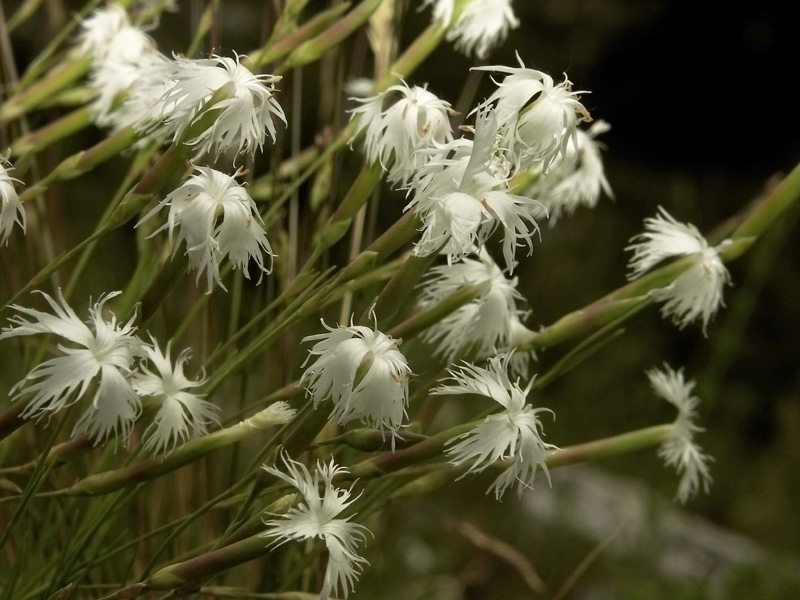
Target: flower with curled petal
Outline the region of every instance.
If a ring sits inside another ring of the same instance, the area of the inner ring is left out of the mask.
[[[208,424],[218,423],[218,408],[189,390],[201,386],[205,383],[205,379],[191,380],[184,375],[184,366],[190,356],[189,349],[182,350],[173,364],[170,358],[170,343],[163,353],[155,339],[151,339],[153,345],[146,345],[144,349],[147,360],[154,370],[149,369],[143,364],[133,378],[133,386],[140,397],[152,397],[161,404],[152,424],[146,432],[145,449],[153,449],[156,454],[172,448],[179,442],[184,443],[190,436],[190,427],[195,437],[204,436],[208,431]]]
[[[693,265],[676,278],[670,285],[649,292],[657,302],[663,302],[662,315],[671,318],[681,329],[698,318],[702,320],[704,336],[707,331],[708,323],[723,303],[723,289],[725,284],[730,282],[730,276],[718,252],[732,242],[726,240],[716,247],[711,247],[694,225],[677,222],[664,208],[659,207],[659,213],[656,217],[644,219],[646,232],[631,239],[636,242],[626,248],[634,252],[629,264],[630,272],[628,279],[636,279],[665,259],[685,256],[692,257]]]
[[[24,207],[20,200],[13,183],[21,183],[19,180],[10,176],[9,171],[13,170],[11,164],[2,157],[0,157],[0,244],[7,245],[9,237],[15,223],[25,232],[27,219]]]
[[[386,428],[393,432],[398,430],[406,414],[410,369],[405,358],[398,348],[399,342],[378,331],[364,326],[329,327],[322,321],[323,325],[329,332],[307,336],[302,342],[315,342],[304,365],[313,357],[317,358],[305,370],[301,379],[316,407],[324,400],[331,399],[334,405],[331,417],[341,424],[357,419],[378,428]]]
[[[10,319],[12,326],[3,329],[0,339],[39,334],[50,334],[60,337],[70,344],[59,344],[58,348],[63,355],[48,360],[36,366],[11,390],[16,400],[25,395],[33,395],[22,414],[24,418],[49,416],[78,401],[88,392],[91,386],[96,385],[91,405],[76,424],[72,436],[88,433],[99,443],[114,434],[126,438],[140,412],[140,400],[132,385],[130,376],[135,366],[135,360],[144,353],[143,343],[135,336],[134,316],[125,324],[118,323],[113,315],[107,321],[102,314],[105,303],[122,292],[113,292],[101,297],[89,310],[89,319],[83,323],[68,304],[59,290],[57,300],[44,293],[40,292],[55,314],[50,314],[26,307],[12,306],[16,311],[32,318],[27,320],[18,314]]]
[[[273,544],[278,546],[290,541],[299,541],[317,538],[324,540],[329,555],[319,599],[324,600],[341,590],[346,599],[363,567],[368,561],[357,554],[357,546],[365,541],[367,528],[362,525],[349,522],[350,517],[336,518],[356,500],[351,498],[351,489],[343,489],[333,486],[333,479],[339,475],[347,473],[347,469],[336,465],[332,458],[328,464],[318,461],[313,474],[302,464],[284,454],[282,458],[286,472],[275,467],[263,466],[265,471],[296,488],[303,497],[303,502],[283,515],[274,515],[274,519],[264,520],[269,529],[261,535],[275,538]]]
[[[703,453],[702,449],[694,441],[695,434],[704,430],[696,425],[698,398],[692,395],[696,382],[685,380],[682,369],[676,372],[665,363],[663,371],[653,368],[647,372],[653,391],[660,397],[670,403],[678,409],[678,415],[673,425],[672,436],[660,446],[658,453],[667,466],[675,467],[681,478],[675,499],[685,504],[702,487],[707,494],[712,481],[708,463],[714,459]]]
[[[534,408],[525,402],[533,383],[532,379],[524,390],[508,376],[508,354],[491,357],[486,368],[465,364],[458,369],[450,371],[453,383],[436,388],[430,393],[440,395],[477,394],[492,399],[504,408],[500,412],[489,416],[470,431],[450,441],[451,446],[447,451],[454,465],[459,466],[470,463],[468,472],[479,473],[498,461],[510,461],[509,465],[490,487],[487,493],[494,491],[496,499],[500,500],[507,489],[516,483],[519,497],[527,489],[532,489],[537,468],[544,470],[549,482],[549,473],[546,462],[546,452],[557,447],[542,440],[541,423],[537,414],[550,409]]]
[[[209,167],[194,167],[196,172],[182,185],[167,196],[152,210],[142,218],[137,227],[167,205],[170,209],[167,222],[155,231],[152,235],[168,228],[170,241],[176,228],[179,236],[173,247],[173,256],[182,241],[186,241],[186,250],[191,268],[197,269],[197,281],[205,272],[209,294],[215,283],[226,289],[221,281],[219,272],[221,261],[227,256],[235,268],[241,268],[245,276],[249,278],[248,265],[251,259],[261,272],[259,283],[263,274],[271,272],[271,262],[274,257],[255,203],[244,188],[233,177]]]
[[[501,229],[503,234],[503,253],[508,271],[514,271],[516,247],[526,245],[532,253],[532,237],[538,233],[538,226],[532,215],[534,200],[511,193],[509,186],[511,165],[506,161],[502,150],[498,145],[498,130],[494,111],[488,108],[477,113],[473,140],[461,138],[429,151],[430,159],[418,169],[410,185],[413,197],[405,210],[413,209],[419,216],[423,224],[423,234],[415,249],[415,255],[426,256],[436,251],[445,254],[451,263],[477,251],[496,230]]]

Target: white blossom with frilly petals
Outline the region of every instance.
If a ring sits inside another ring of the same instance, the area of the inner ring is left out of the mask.
[[[405,210],[413,209],[423,221],[423,234],[415,249],[415,254],[423,256],[439,251],[446,254],[450,263],[477,251],[499,226],[503,231],[503,253],[508,270],[512,271],[515,264],[515,253],[518,246],[527,245],[532,253],[532,236],[538,232],[538,226],[532,215],[534,200],[509,192],[510,167],[497,143],[497,125],[493,110],[487,109],[477,113],[474,141],[459,139],[430,151],[430,158],[417,172],[409,187],[414,196]]]
[[[450,105],[423,87],[410,87],[403,81],[372,97],[364,99],[355,98],[363,104],[353,110],[353,119],[358,119],[357,134],[365,131],[365,150],[368,160],[372,163],[379,162],[383,168],[389,170],[388,181],[406,184],[416,168],[423,164],[425,156],[421,150],[449,142],[453,139],[449,121]]]
[[[268,134],[274,140],[276,136],[274,117],[286,123],[284,112],[274,96],[274,84],[282,77],[265,74],[254,74],[241,64],[239,56],[231,58],[214,55],[210,58],[194,60],[179,57],[175,58],[176,67],[161,96],[136,127],[145,133],[159,126],[176,141],[196,122],[206,109],[205,104],[216,92],[223,91],[225,97],[208,109],[219,111],[212,125],[185,142],[195,146],[199,154],[214,153],[218,156],[229,149],[238,153],[252,153],[262,148]]]
[[[654,290],[650,293],[656,301],[663,302],[662,315],[669,317],[681,328],[698,318],[702,319],[704,335],[711,319],[723,303],[723,286],[730,281],[729,273],[719,255],[719,251],[731,242],[727,240],[713,248],[693,225],[678,222],[660,206],[657,217],[645,219],[646,232],[631,238],[635,243],[626,248],[634,253],[629,265],[631,271],[628,278],[634,280],[665,259],[686,256],[693,256],[694,264],[666,287]]]
[[[455,48],[468,56],[474,53],[477,58],[484,59],[490,50],[505,40],[509,30],[519,26],[519,22],[511,6],[511,0],[469,0],[447,32],[446,37],[447,41],[455,41]],[[454,0],[425,0],[423,6],[433,4],[433,20],[446,26],[450,24],[454,9]]]
[[[686,503],[702,487],[707,494],[712,481],[708,463],[713,460],[694,442],[694,435],[705,430],[696,425],[698,398],[691,394],[695,386],[695,381],[685,381],[682,369],[676,372],[666,364],[663,371],[653,368],[647,372],[653,391],[660,397],[678,408],[678,415],[673,425],[673,436],[659,447],[658,453],[668,466],[676,468],[681,478],[675,498],[682,503]]]
[[[96,10],[87,18],[81,21],[81,30],[79,38],[79,51],[82,55],[97,59],[102,59],[114,42],[117,36],[122,32],[131,27],[130,21],[124,8],[118,4],[111,3],[107,6]]]
[[[549,473],[546,462],[546,451],[557,448],[543,441],[538,413],[550,410],[543,408],[535,409],[525,401],[533,383],[532,379],[524,390],[510,380],[507,372],[508,354],[489,358],[488,369],[466,364],[456,371],[450,371],[453,383],[436,388],[430,393],[440,395],[478,394],[492,399],[504,407],[501,412],[491,415],[470,431],[450,441],[451,446],[447,451],[456,467],[470,462],[469,472],[480,472],[498,461],[508,460],[512,462],[494,482],[487,492],[493,491],[499,501],[507,489],[516,483],[519,497],[527,489],[532,489],[537,468],[544,470],[549,482]]]
[[[352,325],[345,327],[332,328],[321,322],[329,332],[308,336],[302,342],[315,342],[304,365],[313,357],[317,357],[302,375],[301,384],[305,385],[316,407],[321,402],[330,398],[334,405],[331,417],[341,424],[358,419],[377,428],[386,428],[393,432],[398,430],[406,414],[410,369],[404,356],[398,349],[398,341],[368,327]]]
[[[171,242],[176,228],[179,236],[173,247],[173,256],[181,242],[185,241],[190,267],[198,270],[197,279],[205,272],[209,294],[215,282],[225,289],[220,279],[219,270],[222,259],[227,256],[235,268],[240,268],[249,279],[248,262],[252,259],[262,274],[270,272],[273,255],[256,206],[244,187],[239,185],[233,177],[208,167],[195,167],[196,173],[159,203],[155,208],[142,218],[139,225],[167,205],[170,209],[167,222],[153,233],[168,229]],[[265,266],[265,254],[270,266]]]
[[[504,147],[511,150],[518,168],[527,170],[533,163],[542,162],[542,171],[546,173],[555,159],[566,153],[569,142],[575,143],[578,120],[591,121],[589,113],[578,99],[580,92],[573,92],[568,78],[556,85],[552,77],[540,71],[527,68],[518,56],[520,67],[490,66],[476,68],[480,70],[507,73],[502,82],[497,82],[498,88],[478,109],[494,104],[498,121],[498,126],[502,132]]]
[[[264,470],[294,487],[300,492],[304,501],[298,506],[291,508],[287,513],[265,521],[268,528],[262,535],[275,538],[274,544],[278,546],[290,541],[300,541],[317,538],[325,542],[329,555],[322,588],[319,596],[320,600],[327,600],[331,593],[337,594],[340,589],[346,599],[353,590],[355,582],[367,560],[357,554],[357,546],[365,541],[365,533],[370,531],[362,525],[349,522],[350,517],[336,518],[354,502],[351,489],[335,488],[332,480],[338,475],[347,473],[347,469],[336,465],[332,459],[327,465],[318,460],[313,476],[304,465],[283,455],[283,460],[287,474],[274,467],[263,466]]]
[[[570,215],[580,206],[594,209],[603,191],[608,196],[613,198],[613,193],[605,175],[599,144],[593,139],[597,135],[609,129],[608,123],[597,120],[587,132],[577,129],[575,143],[567,146],[566,153],[559,157],[547,173],[540,176],[533,186],[525,192],[540,202],[542,213],[536,214],[537,218],[547,217],[550,227],[554,226],[563,214]]]
[[[11,177],[9,173],[13,168],[9,162],[0,157],[0,244],[7,245],[9,237],[15,223],[25,232],[27,219],[24,207],[14,187],[14,182],[21,183],[18,179]]]
[[[53,310],[54,315],[21,306],[12,306],[17,311],[32,318],[30,321],[18,315],[9,319],[13,326],[4,328],[0,339],[39,334],[56,335],[71,343],[57,345],[63,355],[43,362],[30,371],[11,391],[16,400],[25,395],[33,395],[22,414],[24,418],[37,418],[53,414],[76,402],[86,394],[92,384],[96,385],[91,407],[82,416],[73,430],[73,435],[88,433],[99,443],[113,434],[126,438],[140,411],[140,401],[130,381],[135,359],[143,354],[143,345],[135,336],[134,317],[124,324],[118,324],[115,317],[105,320],[102,314],[104,304],[121,292],[110,293],[102,297],[90,308],[88,322],[82,322],[68,304],[59,290],[58,301],[43,292],[42,295]]]
[[[512,322],[518,319],[522,313],[516,305],[524,299],[516,289],[517,278],[507,279],[488,253],[482,250],[478,259],[465,259],[459,263],[434,267],[420,285],[422,291],[419,302],[421,309],[430,309],[467,284],[483,288],[479,296],[474,300],[463,305],[424,331],[422,335],[423,339],[437,347],[435,353],[451,362],[469,346],[476,346],[478,360],[509,348]]]
[[[184,373],[184,364],[189,360],[190,352],[188,348],[180,353],[173,366],[170,357],[170,344],[163,353],[156,342],[152,339],[152,345],[144,348],[147,359],[155,370],[149,370],[143,365],[133,378],[133,387],[141,397],[149,396],[155,398],[161,405],[154,419],[154,423],[149,427],[146,433],[145,449],[153,449],[155,453],[160,453],[186,441],[190,436],[190,427],[195,437],[206,435],[210,423],[218,423],[218,408],[189,390],[201,386],[206,382],[203,378],[193,381],[188,379]]]

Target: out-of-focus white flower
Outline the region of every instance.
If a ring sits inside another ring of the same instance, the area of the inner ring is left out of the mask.
[[[284,113],[274,96],[274,84],[282,77],[266,74],[255,75],[242,65],[238,55],[234,58],[214,55],[210,58],[195,60],[175,57],[175,69],[161,96],[136,127],[145,133],[156,127],[161,128],[176,141],[202,116],[207,108],[218,112],[211,125],[185,143],[196,146],[198,154],[214,153],[218,156],[229,149],[239,153],[252,153],[262,148],[268,134],[274,140],[276,136],[274,118],[286,122]],[[204,105],[214,94],[221,91],[225,97],[209,108]]]
[[[474,141],[459,139],[430,151],[430,159],[418,169],[410,187],[414,197],[405,210],[413,209],[423,221],[423,234],[415,249],[415,254],[424,256],[439,251],[447,255],[449,263],[460,259],[465,255],[476,252],[499,226],[503,228],[503,253],[508,270],[512,271],[515,264],[515,253],[518,246],[527,245],[532,253],[532,236],[538,232],[538,226],[532,215],[533,200],[509,192],[510,167],[498,145],[498,132],[493,110],[487,109],[477,113]]]
[[[546,173],[555,159],[566,153],[568,144],[571,140],[575,143],[578,120],[591,121],[590,115],[579,99],[580,92],[573,92],[568,78],[556,85],[551,77],[540,71],[527,68],[519,57],[520,68],[500,66],[477,67],[476,69],[508,74],[498,83],[498,88],[477,110],[494,103],[498,121],[498,126],[502,132],[504,147],[511,150],[518,168],[526,169],[538,162],[542,162],[542,171]]]
[[[218,408],[189,390],[205,384],[205,379],[189,380],[184,374],[184,366],[190,355],[189,349],[182,350],[173,365],[170,359],[170,344],[167,345],[166,352],[162,352],[157,342],[153,338],[152,346],[148,345],[144,348],[146,356],[154,370],[150,370],[143,366],[133,377],[133,386],[140,397],[151,396],[162,404],[146,434],[145,449],[153,449],[155,453],[160,453],[186,441],[190,436],[190,427],[195,437],[206,435],[208,424],[218,423]]]
[[[422,309],[428,309],[438,304],[466,285],[481,286],[483,290],[475,300],[463,305],[429,328],[422,335],[423,339],[436,346],[435,353],[451,362],[469,346],[475,346],[479,360],[509,348],[512,323],[522,314],[516,305],[523,300],[516,288],[517,278],[507,279],[488,253],[483,249],[477,260],[467,259],[455,264],[434,267],[420,285],[421,291],[419,303]]]
[[[364,542],[368,529],[362,525],[348,521],[352,517],[336,518],[354,502],[355,498],[351,499],[352,489],[335,488],[332,480],[338,475],[348,473],[347,469],[336,465],[332,459],[327,465],[318,460],[313,476],[304,465],[283,455],[286,473],[274,467],[264,466],[264,470],[294,487],[302,494],[304,502],[282,515],[271,515],[277,518],[264,521],[268,528],[262,535],[275,538],[274,544],[278,546],[289,541],[299,541],[318,538],[325,542],[329,556],[319,600],[327,600],[331,593],[337,594],[340,589],[346,599],[353,589],[355,582],[367,560],[357,554],[357,546]]]
[[[96,123],[102,127],[113,125],[115,121],[115,103],[121,94],[126,92],[142,78],[149,78],[151,70],[156,69],[159,62],[168,60],[158,52],[154,42],[147,34],[136,28],[129,25],[120,29],[108,43],[103,51],[95,55],[90,76],[90,86],[96,95],[91,105]]]
[[[12,326],[4,328],[0,339],[39,334],[52,334],[62,338],[72,345],[57,345],[63,355],[43,362],[30,371],[11,391],[16,400],[25,395],[33,394],[29,404],[22,413],[23,418],[40,417],[56,413],[84,396],[92,384],[96,385],[91,407],[82,416],[73,430],[73,436],[88,432],[99,443],[113,434],[126,438],[140,411],[140,400],[131,383],[130,377],[136,358],[143,354],[143,344],[136,337],[132,317],[126,324],[118,324],[114,315],[106,321],[102,314],[104,303],[122,292],[113,292],[102,297],[90,308],[88,322],[82,322],[59,291],[57,300],[44,293],[42,295],[53,310],[54,315],[21,306],[12,306],[17,311],[32,318],[30,322],[18,314],[10,319]]]
[[[554,226],[562,214],[570,215],[581,205],[591,209],[596,205],[602,192],[613,199],[613,193],[606,178],[600,152],[601,146],[594,140],[595,136],[610,129],[606,121],[596,121],[588,131],[576,130],[575,145],[568,145],[565,154],[559,157],[547,173],[540,176],[535,184],[525,192],[541,202],[543,214],[536,214],[537,218],[548,217],[549,225]]]
[[[87,18],[81,21],[81,31],[79,37],[79,52],[85,56],[95,59],[101,59],[105,56],[119,34],[132,26],[125,10],[120,4],[111,3],[104,7],[96,10]]]
[[[7,245],[9,237],[15,223],[25,232],[26,228],[26,213],[17,193],[14,186],[14,182],[21,183],[21,181],[10,176],[10,171],[14,169],[11,164],[1,156],[0,159],[0,244]]]
[[[205,272],[209,294],[215,282],[225,289],[220,279],[219,270],[222,259],[228,257],[234,268],[240,268],[249,279],[248,263],[251,258],[261,272],[259,284],[264,273],[269,273],[274,255],[265,233],[256,205],[243,186],[239,185],[233,177],[208,167],[195,167],[196,172],[182,185],[167,196],[138,223],[144,222],[165,206],[170,208],[167,222],[155,231],[153,235],[167,228],[171,242],[177,226],[178,238],[173,247],[173,255],[182,241],[186,241],[186,253],[189,259],[190,267],[198,270],[197,279]],[[265,255],[269,265],[265,267]]]
[[[329,332],[307,336],[302,342],[316,342],[309,352],[309,356],[303,366],[313,357],[317,357],[312,364],[305,369],[300,382],[306,386],[315,406],[330,397],[334,405],[331,417],[341,424],[358,419],[377,428],[386,428],[393,432],[399,429],[406,414],[410,369],[405,358],[398,348],[399,342],[378,331],[364,326],[329,327],[322,321],[323,325]]]
[[[416,170],[427,158],[423,150],[452,141],[453,137],[449,121],[450,105],[423,87],[410,87],[404,81],[372,97],[364,99],[356,98],[362,105],[352,110],[353,119],[358,119],[356,135],[365,131],[365,150],[368,160],[372,163],[379,162],[383,168],[389,170],[388,181],[406,184]]]
[[[511,6],[511,0],[469,0],[447,32],[446,37],[447,41],[455,41],[455,48],[468,56],[473,53],[479,58],[485,58],[490,50],[505,40],[509,30],[518,27],[519,23]],[[450,24],[454,9],[454,0],[425,0],[422,7],[433,4],[433,20],[446,26]]]
[[[702,488],[707,493],[712,481],[708,463],[714,459],[703,453],[702,449],[694,441],[694,435],[705,430],[696,425],[698,398],[691,394],[695,386],[695,381],[685,381],[682,369],[676,372],[665,363],[663,372],[655,368],[646,372],[655,394],[678,408],[678,415],[673,425],[672,437],[660,446],[658,453],[667,466],[674,467],[681,476],[676,499],[684,504]]]
[[[499,501],[507,489],[516,483],[519,497],[527,489],[532,489],[537,468],[544,470],[549,482],[549,473],[546,462],[546,452],[557,447],[543,441],[538,413],[550,410],[543,408],[535,409],[525,401],[533,383],[532,379],[523,391],[518,382],[511,382],[507,372],[508,354],[489,358],[488,369],[466,364],[456,371],[450,371],[453,383],[436,388],[430,393],[442,395],[478,394],[492,399],[504,407],[501,412],[491,415],[469,432],[450,441],[452,445],[446,452],[452,456],[451,462],[457,466],[470,463],[469,472],[480,472],[497,461],[508,460],[512,462],[494,482],[487,492],[493,491]]]
[[[628,279],[636,279],[663,260],[683,256],[691,256],[695,263],[667,287],[654,290],[650,293],[656,301],[663,302],[662,315],[669,317],[681,328],[698,318],[702,319],[704,336],[709,322],[723,303],[723,286],[730,281],[729,273],[719,255],[719,251],[732,242],[726,240],[716,247],[711,247],[705,239],[693,225],[678,222],[660,206],[657,217],[645,219],[645,233],[637,235],[631,240],[636,242],[626,248],[634,253],[629,264],[630,272]]]

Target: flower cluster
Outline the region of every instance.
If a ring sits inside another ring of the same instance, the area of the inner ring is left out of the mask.
[[[351,497],[351,489],[336,488],[333,484],[334,477],[348,473],[346,469],[335,464],[332,458],[328,464],[318,462],[313,476],[304,465],[283,454],[283,461],[286,472],[272,466],[263,466],[264,470],[297,489],[303,497],[303,503],[290,509],[285,515],[272,515],[277,518],[264,521],[268,528],[262,535],[275,538],[274,544],[278,546],[289,541],[299,541],[317,538],[322,539],[326,545],[329,557],[319,598],[325,600],[340,589],[346,599],[366,561],[356,553],[357,546],[365,541],[365,532],[370,532],[365,526],[349,522],[349,517],[338,517],[355,501]]]
[[[163,354],[154,339],[150,345],[137,338],[133,317],[125,323],[118,322],[114,315],[107,319],[103,314],[104,305],[121,292],[112,292],[102,297],[90,308],[88,321],[81,321],[59,291],[57,299],[41,293],[54,314],[20,306],[12,306],[20,314],[10,318],[11,326],[3,328],[0,339],[41,334],[55,335],[64,341],[57,346],[62,355],[45,361],[32,369],[11,391],[16,402],[30,395],[22,414],[23,418],[49,417],[92,393],[90,405],[79,419],[72,432],[73,436],[88,434],[99,443],[115,435],[127,439],[142,410],[142,397],[151,397],[161,404],[152,429],[147,435],[145,446],[159,452],[188,437],[190,427],[196,436],[205,434],[209,423],[216,422],[216,408],[188,390],[202,385],[203,381],[191,381],[184,376],[182,368],[189,355],[183,351],[174,367],[169,360],[169,348]],[[158,372],[146,369],[149,360]]]
[[[694,320],[701,319],[704,335],[711,319],[723,303],[723,286],[730,281],[730,275],[719,255],[719,251],[729,244],[728,239],[715,247],[711,246],[693,225],[678,222],[660,206],[657,217],[645,219],[646,232],[633,238],[634,243],[626,249],[633,251],[633,256],[629,264],[630,272],[629,279],[636,279],[665,259],[685,256],[690,257],[693,265],[666,287],[654,290],[650,293],[656,301],[664,303],[661,314],[672,319],[681,329]]]

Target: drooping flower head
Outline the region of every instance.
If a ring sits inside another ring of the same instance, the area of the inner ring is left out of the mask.
[[[635,242],[626,249],[634,252],[628,267],[631,271],[628,277],[632,281],[665,259],[686,256],[693,256],[694,264],[669,285],[652,291],[651,295],[657,302],[663,302],[662,315],[669,317],[681,328],[700,317],[705,335],[709,321],[723,303],[723,286],[730,281],[729,273],[719,255],[719,251],[731,242],[726,240],[716,247],[711,247],[695,226],[676,221],[665,209],[659,206],[659,214],[655,217],[645,219],[645,233],[636,236],[630,241]]]
[[[303,503],[290,509],[287,513],[265,521],[268,528],[263,536],[276,538],[273,543],[277,546],[290,541],[299,541],[317,538],[325,542],[329,556],[319,600],[327,600],[331,593],[337,594],[340,589],[346,599],[363,567],[368,561],[357,554],[357,546],[365,541],[366,527],[349,521],[350,517],[336,518],[356,500],[351,498],[351,489],[343,489],[333,486],[333,479],[338,475],[347,473],[347,469],[336,465],[332,459],[328,464],[318,461],[312,476],[306,466],[283,455],[285,472],[275,467],[263,466],[264,470],[296,488],[303,497]]]
[[[682,369],[677,372],[665,364],[663,371],[653,368],[647,372],[653,391],[660,397],[678,408],[678,415],[673,425],[673,433],[671,438],[662,444],[658,451],[659,456],[664,460],[666,465],[675,468],[681,477],[676,497],[679,502],[685,503],[698,492],[701,486],[707,494],[712,481],[708,463],[714,460],[704,453],[694,441],[695,434],[704,430],[696,425],[698,398],[692,395],[696,382],[685,380]]]
[[[491,398],[503,407],[501,411],[488,417],[469,432],[450,441],[451,446],[447,451],[456,466],[470,464],[468,472],[480,472],[498,461],[507,460],[511,463],[493,483],[487,492],[493,491],[499,501],[507,489],[516,484],[519,497],[527,489],[532,489],[537,468],[541,468],[550,480],[546,462],[546,451],[557,448],[543,441],[538,413],[550,410],[543,408],[534,408],[525,402],[533,383],[532,379],[524,390],[508,376],[508,355],[499,355],[488,360],[488,369],[467,364],[450,372],[453,383],[436,388],[430,393],[441,395],[476,394]]]
[[[163,128],[176,142],[204,114],[206,109],[217,112],[212,124],[185,143],[196,147],[198,154],[214,153],[218,156],[228,150],[251,154],[262,148],[268,134],[274,140],[276,136],[275,118],[286,123],[285,115],[274,96],[274,84],[282,77],[265,74],[255,75],[242,65],[238,55],[234,58],[213,55],[208,59],[190,59],[176,57],[174,71],[161,96],[137,126],[145,133],[156,127]],[[204,105],[216,92],[222,92],[224,97],[209,108]]]
[[[571,215],[580,205],[591,209],[597,204],[602,192],[613,199],[612,190],[606,178],[600,151],[601,146],[594,139],[596,135],[608,130],[609,126],[605,121],[597,121],[585,132],[581,129],[576,130],[575,144],[569,144],[564,154],[558,157],[549,171],[538,178],[533,186],[526,190],[526,193],[540,202],[543,213],[536,218],[547,217],[549,226],[554,226],[562,215]]]
[[[41,311],[14,305],[14,309],[32,320],[16,315],[10,319],[12,326],[3,329],[0,339],[39,334],[50,334],[62,338],[66,343],[57,345],[63,355],[48,360],[36,366],[11,390],[15,400],[31,394],[30,402],[21,415],[25,418],[49,416],[76,402],[86,395],[92,385],[96,386],[91,404],[75,426],[73,435],[88,433],[99,443],[114,434],[126,438],[140,411],[140,401],[131,383],[130,376],[135,366],[135,360],[144,353],[143,345],[136,335],[132,317],[126,324],[118,323],[114,315],[107,320],[102,314],[105,303],[121,292],[109,293],[99,299],[89,310],[89,319],[83,323],[68,304],[59,290],[57,300],[44,293],[42,295],[53,311],[52,315]]]
[[[363,99],[356,98],[362,105],[352,110],[353,119],[358,119],[357,134],[365,131],[365,150],[368,160],[372,163],[378,162],[389,171],[388,180],[405,184],[427,157],[421,151],[438,144],[450,142],[453,138],[449,121],[450,105],[423,87],[416,86],[410,87],[403,81],[372,97]]]
[[[419,303],[421,308],[428,309],[438,304],[467,284],[483,287],[482,293],[474,300],[463,305],[429,328],[422,334],[422,338],[436,346],[435,353],[451,362],[470,345],[476,346],[478,360],[509,349],[513,322],[519,319],[524,312],[517,307],[524,300],[516,288],[517,278],[508,279],[486,251],[482,249],[477,260],[466,258],[459,263],[434,267],[420,285],[421,291]]]
[[[139,225],[167,205],[170,209],[168,219],[153,235],[167,228],[171,242],[176,228],[178,238],[173,247],[173,255],[184,240],[191,269],[197,269],[197,280],[205,272],[209,293],[215,283],[226,289],[220,279],[219,269],[222,260],[227,256],[234,268],[240,268],[249,279],[248,263],[252,258],[262,275],[271,271],[271,263],[274,256],[264,230],[256,205],[243,186],[239,185],[233,177],[208,167],[195,167],[195,173],[186,182],[163,199],[155,208],[142,218]]]
[[[573,92],[571,82],[566,78],[559,84],[555,84],[553,78],[543,72],[526,67],[519,56],[520,68],[500,66],[477,67],[476,69],[508,74],[498,83],[498,88],[478,109],[494,104],[505,148],[511,150],[518,169],[526,169],[539,161],[545,174],[557,157],[566,153],[568,144],[575,143],[578,120],[591,121],[590,115],[579,99],[581,92]]]
[[[186,441],[190,436],[190,428],[195,438],[207,434],[209,424],[218,422],[218,408],[191,391],[205,383],[205,379],[191,380],[184,375],[184,366],[190,355],[189,348],[182,351],[173,364],[170,358],[170,344],[163,353],[155,339],[151,339],[153,345],[146,345],[144,351],[153,371],[144,366],[133,377],[133,386],[140,397],[152,397],[161,404],[151,426],[146,433],[145,449],[153,449],[155,453],[160,453]]]
[[[450,263],[458,260],[478,250],[496,229],[503,228],[503,253],[509,272],[514,269],[516,248],[526,244],[532,253],[532,238],[538,231],[538,226],[532,215],[534,200],[511,193],[509,187],[511,165],[505,159],[503,149],[498,146],[498,130],[494,111],[488,108],[477,113],[473,140],[461,138],[430,151],[428,161],[418,169],[410,187],[413,197],[406,210],[413,209],[423,221],[423,234],[415,249],[415,254],[425,256],[438,251],[446,255]]]
[[[386,428],[393,432],[398,430],[406,414],[410,369],[405,358],[398,348],[398,342],[379,331],[363,326],[329,327],[322,323],[329,332],[305,337],[303,342],[315,342],[304,365],[315,356],[314,362],[305,369],[301,379],[316,407],[321,402],[329,399],[335,404],[331,415],[339,424],[345,424],[353,420],[359,420],[378,428]]]
[[[10,172],[13,168],[10,163],[0,156],[0,244],[7,245],[9,237],[15,223],[25,232],[27,220],[25,210],[14,187],[14,183],[21,183],[19,180],[10,176]]]
[[[79,37],[79,51],[82,55],[101,60],[107,53],[119,34],[132,26],[125,10],[121,5],[110,2],[107,6],[97,9],[87,18],[81,21],[81,31]]]
[[[446,40],[455,42],[455,48],[468,56],[474,53],[477,58],[482,59],[486,57],[490,50],[505,40],[509,30],[519,26],[519,22],[511,6],[511,0],[468,0],[453,24],[454,0],[424,0],[423,6],[433,4],[433,20],[445,26],[450,25],[446,35]]]

